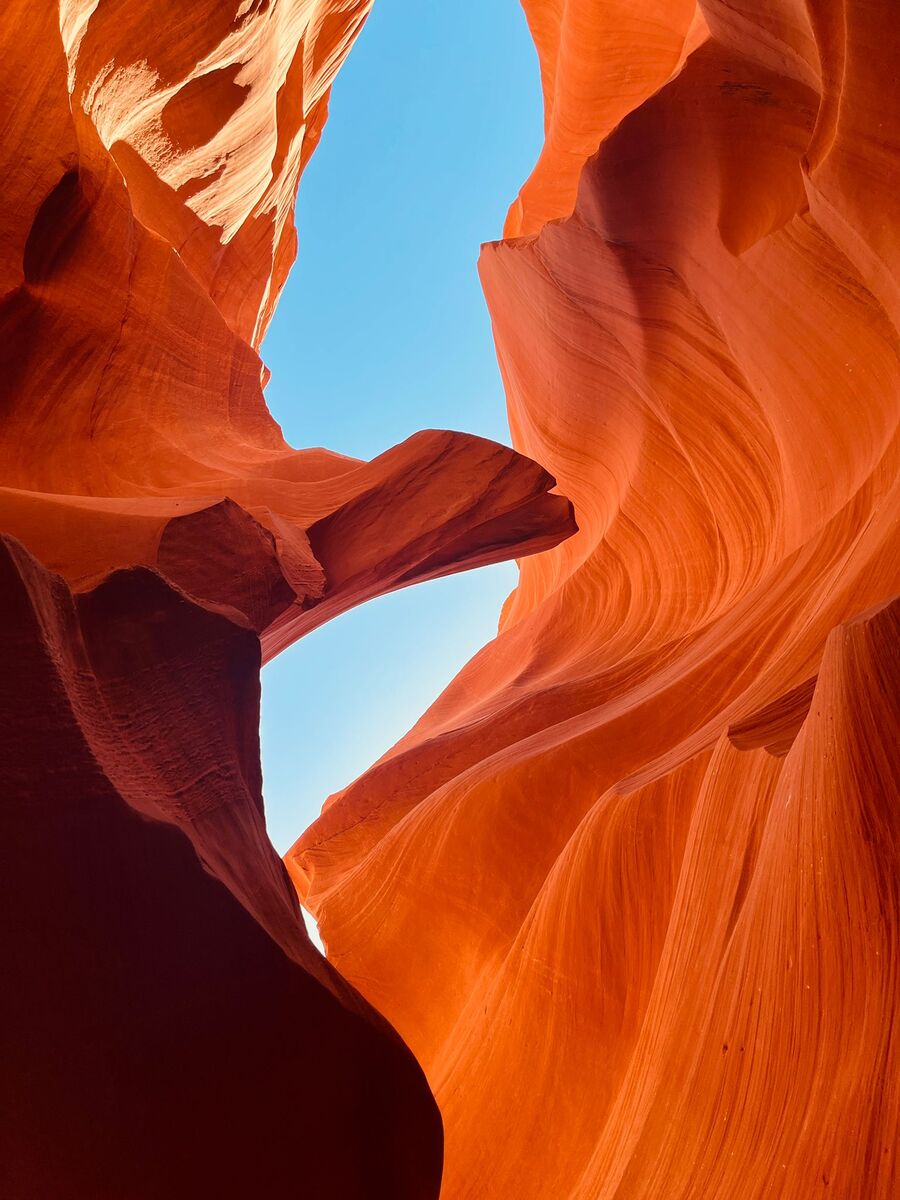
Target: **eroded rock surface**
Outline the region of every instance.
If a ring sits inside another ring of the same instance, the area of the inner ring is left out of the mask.
[[[327,806],[286,859],[301,893],[316,912],[331,960],[397,1026],[424,1066],[446,1122],[445,1200],[686,1200],[896,1196],[899,1094],[897,1037],[900,668],[898,502],[898,269],[900,265],[900,56],[892,4],[781,0],[554,4],[525,0],[541,60],[547,112],[547,148],[509,217],[510,240],[484,247],[481,262],[516,447],[545,466],[575,503],[578,535],[524,564],[498,632],[401,742]]]
[[[287,874],[265,835],[258,751],[259,662],[330,616],[381,592],[454,571],[549,548],[575,530],[571,507],[545,469],[510,449],[456,432],[423,431],[369,463],[287,445],[265,405],[258,347],[295,253],[293,205],[299,175],[321,133],[332,79],[370,7],[370,0],[37,0],[11,0],[0,13],[0,152],[5,197],[0,222],[0,525],[2,537],[0,731],[4,926],[3,1073],[0,1192],[12,1200],[297,1195],[418,1200],[438,1194],[442,1125],[424,1076],[395,1031],[311,948]]]

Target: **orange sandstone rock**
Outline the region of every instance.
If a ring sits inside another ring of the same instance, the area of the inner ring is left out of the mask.
[[[619,121],[666,82],[685,56],[707,33],[704,19],[694,0],[644,0],[637,4],[624,0],[525,0],[524,8],[539,58],[545,109],[545,142],[538,162],[508,214],[504,235],[511,237],[536,233],[546,221],[569,215],[574,207],[580,174],[584,164]]]
[[[293,201],[299,175],[321,132],[331,80],[369,8],[371,0],[205,0],[188,6],[170,0],[12,0],[0,15],[3,211],[0,215],[0,660],[0,776],[3,782],[3,963],[12,983],[3,996],[3,1113],[0,1193],[11,1198],[273,1196],[280,1193],[419,1200],[438,1193],[442,1125],[422,1073],[394,1030],[311,948],[286,871],[266,838],[257,753],[259,662],[330,616],[373,595],[445,573],[551,547],[574,530],[571,507],[545,469],[508,448],[454,432],[424,431],[369,463],[287,446],[265,406],[258,346],[294,255]]]
[[[606,31],[616,5],[525,4],[541,53],[548,120],[547,147],[508,229],[526,235],[484,247],[481,262],[516,447],[548,468],[575,505],[578,535],[526,563],[493,642],[482,650],[401,742],[327,806],[286,859],[300,891],[317,915],[331,962],[394,1023],[423,1064],[442,1110],[447,1141],[443,1200],[686,1200],[896,1196],[899,1186],[897,1037],[900,656],[898,515],[900,57],[888,3],[704,0],[700,15],[648,2],[627,6],[631,45]],[[609,86],[619,63],[631,64],[633,91]],[[568,190],[590,150],[571,217]],[[658,44],[632,31],[659,22]],[[584,120],[574,132],[566,104]]]
[[[458,434],[422,433],[369,465],[324,450],[296,451],[286,445],[262,398],[262,365],[254,349],[283,279],[260,242],[246,261],[236,250],[248,230],[274,224],[294,246],[290,207],[303,158],[304,121],[324,112],[328,81],[367,5],[341,5],[330,19],[310,17],[310,6],[253,4],[209,4],[185,21],[181,6],[152,4],[57,6],[45,2],[32,19],[14,4],[4,14],[8,135],[4,141],[9,213],[0,320],[5,398],[0,446],[0,525],[79,589],[113,568],[164,561],[168,575],[191,591],[199,570],[220,578],[207,598],[230,604],[238,552],[222,522],[259,527],[252,558],[266,552],[285,579],[276,602],[253,615],[269,647],[269,627],[335,591],[309,548],[307,530],[352,501],[358,514],[372,497],[369,534],[398,580],[375,591],[415,581],[426,558],[425,576],[541,549],[573,530],[568,502],[546,495],[553,482],[546,472],[506,449]],[[220,108],[220,88],[195,86],[219,60],[241,63],[242,104]],[[185,544],[184,579],[175,560],[192,527],[198,543],[222,542],[221,564],[199,568]],[[216,146],[238,144],[212,183],[204,173]],[[389,504],[392,489],[416,492],[417,505],[401,519]],[[180,137],[154,112],[178,105]],[[233,291],[244,308],[255,290],[266,293],[250,315],[233,307]],[[195,238],[180,227],[199,213],[209,219]],[[162,189],[155,208],[145,193],[149,178]],[[181,197],[163,185],[168,178],[192,187]],[[445,493],[453,491],[455,508],[442,526]],[[195,127],[196,153],[184,149],[188,129]],[[282,646],[298,634],[282,628],[276,640]],[[466,544],[465,522],[482,529]],[[332,544],[330,574],[335,575],[339,553]],[[291,148],[272,157],[279,137]],[[217,506],[232,501],[230,518]]]
[[[0,656],[0,776],[3,780],[2,832],[3,964],[8,983],[0,998],[2,1127],[0,1131],[0,1191],[6,1197],[137,1198],[306,1194],[364,1198],[437,1196],[442,1130],[419,1067],[394,1033],[326,963],[308,941],[286,873],[265,834],[257,741],[260,651],[257,636],[223,614],[197,605],[145,567],[120,571],[78,597],[9,538],[0,541]]]

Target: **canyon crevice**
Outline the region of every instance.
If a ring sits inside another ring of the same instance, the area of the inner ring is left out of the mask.
[[[546,148],[507,219],[507,240],[483,247],[480,265],[507,395],[514,446],[548,467],[576,508],[578,534],[525,563],[495,640],[477,655],[402,741],[329,804],[287,857],[296,882],[318,919],[331,961],[394,1023],[423,1065],[445,1118],[445,1200],[758,1198],[889,1197],[897,1193],[898,805],[898,392],[898,44],[888,5],[776,2],[524,4],[540,54],[547,120]]]
[[[299,1195],[400,1200],[810,1200],[889,1200],[898,1193],[900,877],[900,545],[898,539],[900,48],[888,0],[524,0],[545,96],[545,149],[479,264],[506,393],[513,450],[460,432],[425,430],[369,462],[288,446],[265,405],[260,345],[296,252],[294,196],[326,120],[329,90],[372,0],[12,0],[0,15],[3,209],[0,219],[0,687],[5,969],[0,1190],[15,1200]],[[327,619],[391,589],[513,557],[521,570],[497,632],[396,747],[335,797],[281,862],[266,836],[258,741],[260,664]],[[309,944],[297,895],[317,917],[328,959]]]

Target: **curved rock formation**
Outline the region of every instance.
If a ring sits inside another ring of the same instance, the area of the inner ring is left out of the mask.
[[[476,656],[412,731],[364,776],[331,800],[286,860],[301,893],[317,915],[330,959],[396,1026],[424,1066],[442,1110],[446,1135],[444,1200],[682,1200],[836,1197],[887,1200],[899,1191],[897,1034],[900,667],[898,501],[900,50],[887,1],[703,0],[702,5],[525,2],[541,56],[548,143],[507,224],[513,239],[484,247],[481,262],[516,447],[546,466],[575,504],[579,534],[523,566],[496,639]]]
[[[417,1065],[405,1047],[309,944],[284,868],[265,836],[257,742],[260,650],[255,633],[196,603],[144,567],[121,571],[77,598],[13,541],[0,542],[1,651],[4,668],[0,689],[2,812],[3,959],[8,982],[0,1000],[3,1063],[0,1174],[3,1196],[29,1198],[253,1196],[282,1192],[353,1197],[436,1196],[440,1177],[441,1124]]]
[[[546,148],[508,217],[506,241],[484,248],[481,264],[518,453],[459,433],[423,432],[370,463],[288,447],[266,409],[258,347],[294,254],[294,189],[325,121],[328,88],[372,0],[153,0],[12,0],[1,13],[4,209],[0,223],[0,655],[4,932],[2,1189],[10,1197],[311,1195],[422,1200],[439,1192],[442,1126],[412,1048],[437,1096],[447,1136],[443,1200],[890,1199],[899,1191],[897,1005],[900,852],[898,444],[900,57],[887,0],[526,1],[547,104]],[[513,555],[524,559],[498,633],[399,745],[337,797],[287,858],[297,888],[319,917],[331,963],[310,947],[287,876],[265,835],[257,743],[259,662],[328,617],[388,589]]]
[[[154,565],[201,599],[231,605],[256,624],[269,655],[309,628],[305,610],[326,597],[332,612],[379,590],[552,545],[573,529],[568,502],[547,492],[554,482],[546,472],[504,448],[456,433],[422,433],[368,465],[324,450],[296,451],[287,446],[264,403],[257,345],[293,254],[292,202],[300,171],[323,119],[328,83],[367,4],[345,4],[313,20],[309,4],[207,4],[184,20],[181,6],[63,4],[9,5],[5,14],[6,110],[13,120],[3,145],[8,215],[2,266],[2,364],[6,387],[0,455],[0,525],[78,589],[91,585],[113,568]],[[349,504],[384,561],[342,563],[332,530]],[[254,585],[275,591],[250,599],[234,569],[245,553],[251,562],[272,561]],[[309,543],[327,537],[329,564],[324,571]],[[390,499],[402,492],[403,512]]]
[[[571,508],[546,470],[505,447],[457,433],[425,431],[367,464],[322,450],[293,451],[266,409],[258,346],[294,255],[293,201],[299,174],[320,134],[333,77],[371,0],[206,0],[186,6],[173,0],[11,0],[0,15],[3,211],[0,215],[0,472],[3,843],[3,962],[14,983],[3,995],[3,1116],[0,1192],[12,1198],[272,1196],[278,1193],[419,1200],[437,1195],[441,1160],[441,1122],[420,1069],[393,1030],[311,947],[285,870],[265,836],[258,754],[258,673],[261,660],[352,603],[426,578],[551,547],[574,530]]]

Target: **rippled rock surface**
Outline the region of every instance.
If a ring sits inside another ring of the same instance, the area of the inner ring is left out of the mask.
[[[0,230],[0,771],[2,783],[2,1100],[0,1192],[11,1200],[310,1196],[422,1200],[439,1193],[442,1122],[421,1069],[393,1028],[311,947],[287,873],[265,834],[258,747],[259,663],[325,619],[374,595],[441,574],[551,548],[575,529],[571,508],[544,467],[504,447],[459,433],[424,431],[367,464],[325,450],[292,450],[266,409],[258,347],[295,253],[293,205],[298,179],[324,124],[329,86],[370,6],[369,2],[285,0],[11,0],[0,15],[0,154],[4,191]]]
[[[742,1200],[895,1197],[900,1089],[897,1056],[900,797],[900,546],[898,542],[898,269],[900,265],[900,56],[892,4],[809,0],[705,0],[701,3],[524,2],[540,56],[547,114],[547,147],[509,215],[506,240],[485,247],[480,261],[517,448],[546,467],[574,502],[579,533],[525,563],[494,642],[481,650],[399,745],[328,804],[286,859],[299,889],[317,914],[331,961],[394,1023],[423,1065],[441,1108],[446,1131],[445,1200]]]

